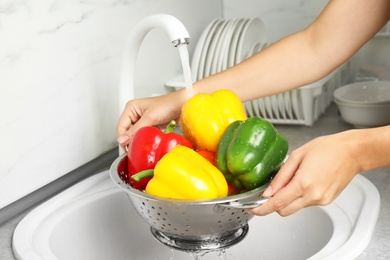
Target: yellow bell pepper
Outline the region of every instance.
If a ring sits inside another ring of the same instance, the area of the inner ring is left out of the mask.
[[[154,172],[154,176],[148,183],[145,190],[146,194],[167,198],[188,200],[211,199],[219,198],[227,196],[228,192],[228,186],[224,175],[213,165],[206,159],[190,148],[184,146],[178,145],[171,150],[166,154],[162,158],[156,165]],[[149,176],[142,173],[131,176],[136,180]]]
[[[229,124],[237,120],[246,120],[247,118],[242,102],[235,93],[229,90],[219,90],[211,94],[198,94],[187,100],[185,104],[183,105],[180,120],[182,130],[185,137],[192,142],[195,149],[205,149],[214,152],[217,150],[218,143],[222,135]]]

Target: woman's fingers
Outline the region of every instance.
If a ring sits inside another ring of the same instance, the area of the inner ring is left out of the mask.
[[[260,206],[248,212],[261,216],[276,212],[283,216],[289,215],[305,207],[316,205],[322,206],[327,205],[333,201],[348,184],[358,172],[359,167],[355,157],[356,152],[351,140],[348,140],[348,133],[341,133],[317,138],[304,145],[293,152],[270,184],[270,188],[263,193],[263,196],[273,196],[267,202]]]
[[[264,197],[268,197],[272,196],[284,187],[291,181],[295,174],[299,166],[300,161],[296,158],[289,157],[285,163],[282,166],[271,182],[268,188],[264,191],[263,195]]]
[[[274,212],[277,212],[283,214],[292,214],[289,212],[294,212],[305,206],[300,202],[303,194],[302,189],[297,181],[291,180],[288,185],[283,187],[271,197],[268,201],[256,208],[248,210],[251,214],[260,216],[264,216]]]

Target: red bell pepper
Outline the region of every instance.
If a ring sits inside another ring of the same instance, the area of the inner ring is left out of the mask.
[[[206,159],[215,166],[216,166],[216,154],[217,153],[206,150],[201,149],[197,149],[197,153],[199,154]]]
[[[206,150],[198,149],[197,152],[211,163],[215,166],[216,166],[216,154],[217,153]],[[228,182],[228,196],[230,196],[235,195],[240,193],[239,189],[236,188],[232,183]]]
[[[131,176],[141,171],[153,169],[158,161],[168,152],[177,145],[183,145],[192,148],[191,142],[181,135],[173,132],[176,125],[176,121],[172,120],[163,133],[159,128],[149,126],[143,127],[138,130],[132,138],[128,150],[128,181],[135,189],[144,190],[151,177],[145,178],[138,182],[134,181]]]

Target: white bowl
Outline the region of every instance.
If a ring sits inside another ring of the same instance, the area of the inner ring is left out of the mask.
[[[381,126],[388,125],[390,124],[390,103],[385,104],[358,104],[342,102],[336,99],[333,100],[337,105],[339,109],[342,118],[348,123],[353,125],[358,128],[365,128]]]
[[[333,95],[335,100],[345,103],[351,103],[364,105],[381,104],[390,104],[390,81],[367,81],[363,82],[358,82],[343,86],[335,90]]]

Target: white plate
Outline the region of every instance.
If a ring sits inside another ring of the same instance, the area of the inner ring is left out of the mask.
[[[168,80],[164,83],[165,87],[173,88],[177,90],[181,88],[185,87],[184,77],[181,73],[181,75],[176,76]]]
[[[258,102],[257,103],[257,99],[255,99],[251,101],[252,107],[253,112],[255,116],[257,116],[261,117],[261,115]]]
[[[229,42],[229,39],[226,39],[227,34],[230,29],[232,22],[232,20],[227,20],[218,39],[217,38],[217,42],[211,66],[211,70],[210,75],[212,75],[216,73],[221,71],[224,53],[224,46],[226,42]]]
[[[289,119],[294,119],[292,110],[291,103],[290,92],[288,91],[286,92],[284,92],[283,95],[285,103],[285,105],[286,115],[287,115]]]
[[[282,93],[278,94],[277,96],[279,107],[280,115],[281,119],[286,119],[286,115],[285,104],[284,98]]]
[[[239,41],[237,47],[235,60],[235,64],[239,63],[245,59],[245,56],[253,45],[254,44],[258,42],[263,43],[267,41],[264,24],[263,23],[260,18],[256,17],[252,18],[251,18],[242,30]]]
[[[277,97],[277,95],[272,95],[271,97],[270,95],[271,101],[273,114],[274,114],[276,119],[279,119],[280,118],[279,111],[279,105]]]
[[[205,62],[206,61],[207,53],[209,48],[210,42],[212,39],[215,31],[220,25],[223,21],[223,19],[219,18],[215,22],[211,27],[208,33],[204,42],[204,46],[201,53],[198,70],[197,76],[197,80],[199,80],[203,78]]]
[[[203,49],[205,46],[207,36],[212,28],[221,18],[216,18],[210,23],[208,25],[203,31],[198,41],[193,54],[192,59],[191,67],[192,69],[192,78],[195,82],[197,78],[200,60]]]
[[[270,97],[268,96],[264,98],[265,102],[265,106],[267,114],[269,119],[274,119],[274,117],[272,111],[272,102]]]
[[[299,120],[303,119],[303,116],[300,114],[299,109],[300,111],[299,106],[300,106],[298,96],[298,91],[297,89],[293,89],[292,91],[291,89],[291,100],[293,112],[296,118]]]
[[[261,46],[261,43],[254,43],[253,45],[249,50],[245,57],[245,59],[246,59],[254,55],[255,54],[257,49],[260,44]]]
[[[261,116],[261,117],[266,118],[267,118],[265,105],[264,98],[259,98],[261,99],[257,99],[257,101],[259,109]]]
[[[263,44],[261,48],[261,50],[265,49],[271,45],[271,43],[267,42]]]
[[[260,99],[256,99],[252,100],[252,108],[255,115],[263,118],[267,118],[265,108],[264,101],[261,97]],[[256,44],[255,42],[248,52],[245,58],[246,59],[252,56],[260,50],[263,44],[257,42]]]
[[[236,27],[240,20],[241,19],[232,19],[228,29],[227,30],[224,41],[223,40],[222,53],[222,59],[221,61],[222,63],[218,69],[220,69],[220,71],[225,70],[228,68],[228,62],[229,50],[230,46]]]
[[[234,29],[233,35],[230,44],[228,54],[228,63],[227,61],[228,67],[231,67],[235,65],[235,59],[238,43],[242,29],[249,20],[247,19],[239,19]]]
[[[203,78],[207,77],[211,75],[211,65],[214,59],[215,59],[216,49],[216,48],[219,38],[227,23],[227,21],[223,20],[219,25],[217,29],[215,30],[211,40],[209,44],[209,47],[207,51],[206,59],[204,65]]]
[[[259,52],[263,49],[263,46],[267,43],[262,43],[258,42],[260,43],[256,43],[254,49],[252,51],[252,56]]]
[[[251,117],[255,116],[254,115],[251,102],[249,101],[245,102],[244,101],[244,106],[248,116]]]

